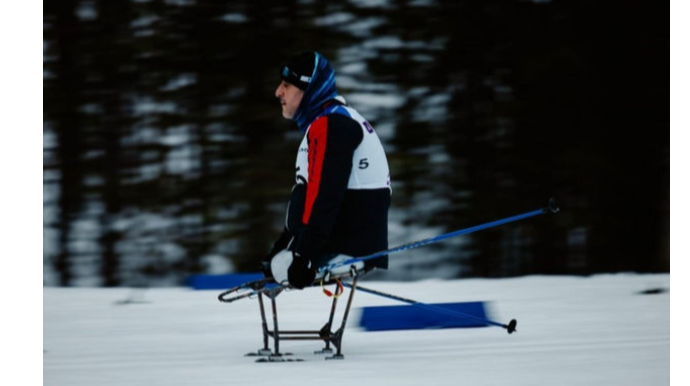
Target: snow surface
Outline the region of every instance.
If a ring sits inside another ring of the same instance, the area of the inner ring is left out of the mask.
[[[360,307],[401,303],[361,292],[356,294],[343,342],[344,361],[327,361],[312,352],[323,347],[320,341],[281,341],[281,348],[306,361],[285,363],[254,363],[255,358],[242,356],[263,346],[257,300],[247,299],[229,304],[217,302],[218,291],[195,291],[184,288],[131,289],[75,288],[43,288],[43,384],[47,386],[114,385],[310,385],[472,385],[666,385],[670,383],[670,274],[641,275],[621,274],[586,277],[554,277],[536,276],[507,279],[434,280],[402,283],[362,281],[364,286],[429,303],[472,301],[487,301],[490,318],[505,324],[511,318],[518,319],[517,332],[509,336],[502,328],[444,329],[367,332],[358,327]],[[277,298],[282,329],[318,329],[325,323],[331,302],[317,288],[283,293]],[[652,289],[663,289],[657,294],[640,294]]]

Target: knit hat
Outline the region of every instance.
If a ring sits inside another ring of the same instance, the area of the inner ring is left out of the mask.
[[[281,79],[295,86],[304,91],[312,80],[314,73],[314,69],[316,61],[316,54],[313,52],[304,52],[291,58],[288,63],[283,66],[280,74]]]
[[[305,91],[302,100],[293,118],[301,132],[305,132],[308,127],[323,111],[325,104],[338,96],[335,79],[335,73],[328,60],[318,52],[310,52],[296,55],[283,68],[281,74],[281,78]]]

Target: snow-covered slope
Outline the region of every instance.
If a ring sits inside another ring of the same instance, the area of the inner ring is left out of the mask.
[[[363,293],[357,293],[343,343],[344,361],[327,361],[311,352],[322,347],[322,342],[308,341],[283,342],[281,348],[306,361],[286,363],[259,363],[242,355],[262,347],[260,320],[256,299],[224,304],[215,300],[219,291],[194,291],[183,288],[131,289],[43,288],[43,380],[45,386],[206,385],[369,385],[587,385],[668,385],[670,381],[670,276],[621,274],[587,277],[530,277],[490,280],[482,279],[396,283],[388,282],[362,282],[366,286],[424,302],[487,301],[491,319],[504,323],[513,318],[518,319],[517,333],[510,335],[498,328],[366,332],[357,327],[359,307],[400,303]],[[326,321],[331,301],[315,288],[281,294],[277,299],[282,329],[319,329]],[[657,294],[640,294],[649,289],[666,289]]]

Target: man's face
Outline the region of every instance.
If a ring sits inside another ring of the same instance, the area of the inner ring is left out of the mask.
[[[301,102],[304,92],[297,87],[282,80],[275,92],[275,96],[279,99],[281,104],[283,117],[287,119],[292,119],[294,116]]]

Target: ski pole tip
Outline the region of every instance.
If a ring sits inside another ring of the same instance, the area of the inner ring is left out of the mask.
[[[516,319],[512,319],[508,324],[506,327],[507,330],[509,334],[512,334],[514,332],[516,332],[516,326],[517,322]]]

